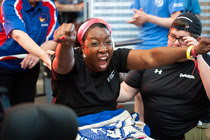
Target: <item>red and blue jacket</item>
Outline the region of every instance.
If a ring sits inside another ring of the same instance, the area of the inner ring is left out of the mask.
[[[0,10],[0,57],[21,54],[25,54],[29,53],[12,38],[10,36],[10,32],[15,29],[20,30],[25,32],[39,45],[40,45],[46,41],[51,40],[53,40],[53,35],[54,31],[58,28],[59,25],[58,20],[58,15],[56,7],[53,1],[54,0],[43,0],[37,3],[36,7],[32,7],[29,3],[28,0],[3,0]],[[0,61],[0,67],[8,70],[17,71],[21,71],[25,70],[21,68],[20,63],[23,59],[14,59],[16,60]]]

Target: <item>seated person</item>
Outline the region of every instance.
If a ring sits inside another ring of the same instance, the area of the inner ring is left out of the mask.
[[[149,50],[141,50],[121,49],[113,50],[114,45],[111,34],[112,32],[108,23],[102,19],[96,18],[92,18],[83,23],[78,30],[76,41],[76,32],[73,24],[64,24],[57,29],[54,34],[54,39],[58,44],[55,53],[55,57],[52,63],[52,87],[54,99],[52,103],[63,104],[72,108],[73,108],[78,116],[79,124],[79,131],[77,139],[113,139],[142,138],[149,139],[148,127],[143,123],[138,120],[138,115],[136,114],[130,115],[127,110],[117,109],[117,100],[120,90],[120,83],[119,72],[127,72],[131,69],[144,69],[172,63],[186,56],[187,47],[160,47]],[[210,39],[204,38],[194,49],[196,54],[206,54],[210,49]]]

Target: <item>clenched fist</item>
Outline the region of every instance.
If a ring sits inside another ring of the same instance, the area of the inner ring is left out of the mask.
[[[68,46],[73,44],[75,42],[76,38],[76,36],[75,25],[72,23],[66,24],[68,23],[63,23],[56,31],[55,29],[54,36],[54,40],[57,42],[62,44],[62,46],[65,45],[63,46]]]
[[[199,43],[195,48],[195,53],[196,55],[201,54],[205,54],[209,52],[210,50],[210,39],[206,38],[207,37],[203,37],[199,42]]]

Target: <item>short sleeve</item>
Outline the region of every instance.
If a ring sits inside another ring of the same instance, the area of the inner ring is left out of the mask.
[[[2,20],[3,24],[3,25],[5,29],[7,37],[11,31],[15,29],[21,30],[25,32],[26,30],[24,26],[24,24],[21,13],[17,11],[18,8],[22,8],[17,6],[19,6],[18,4],[15,8],[14,3],[13,3],[6,1],[5,1],[2,6],[2,12],[1,10],[3,17],[3,22]]]
[[[129,53],[131,49],[127,49],[125,48],[121,49],[121,48],[116,50],[115,50],[113,55],[112,60],[114,67],[118,69],[119,72],[128,72],[128,69],[126,69],[127,65],[127,58]]]
[[[198,0],[191,0],[191,5],[189,11],[195,14],[198,14],[198,16],[201,12],[200,5]]]
[[[168,3],[168,9],[171,15],[172,14],[175,12],[180,11],[184,11],[184,8],[182,0],[169,0]]]
[[[145,70],[131,70],[129,73],[129,74],[126,79],[125,82],[125,83],[134,88],[140,88],[140,84],[141,82],[142,76]]]

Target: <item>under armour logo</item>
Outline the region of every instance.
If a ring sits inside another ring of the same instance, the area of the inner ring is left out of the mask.
[[[155,69],[154,73],[162,74],[162,70]]]

